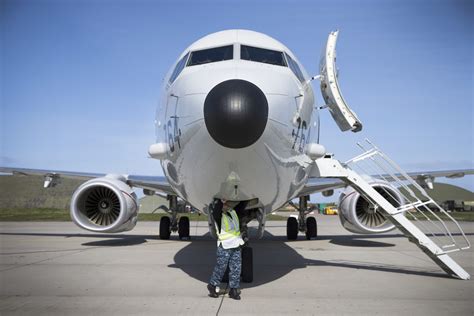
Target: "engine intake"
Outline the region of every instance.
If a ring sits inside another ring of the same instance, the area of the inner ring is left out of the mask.
[[[381,233],[388,232],[396,227],[387,219],[382,210],[368,202],[363,196],[352,187],[348,187],[341,195],[339,199],[339,217],[344,228],[353,233],[370,234]],[[371,182],[371,186],[389,202],[396,207],[401,206],[403,199],[398,189],[392,186],[387,182],[383,181]]]
[[[95,232],[113,233],[131,230],[136,225],[138,210],[137,198],[131,187],[126,184],[125,180],[122,176],[108,175],[104,177],[90,180],[81,185],[74,193],[71,201],[70,214],[72,219],[75,224],[84,229]]]

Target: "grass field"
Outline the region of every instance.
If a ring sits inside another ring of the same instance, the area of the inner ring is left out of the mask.
[[[46,208],[44,209],[0,209],[0,221],[70,221],[71,219],[69,214],[69,210],[53,209]],[[150,213],[139,213],[138,221],[159,221],[161,217],[167,215],[163,213],[152,214]],[[207,221],[207,216],[203,214],[194,213],[192,214],[180,214],[180,216],[188,216],[191,221]],[[275,215],[271,215],[266,219],[271,220],[286,220],[286,217]]]
[[[453,212],[449,213],[449,215],[458,221],[468,221],[470,222],[474,221],[474,212]],[[440,213],[436,213],[436,215],[440,218],[444,220],[449,220],[449,218],[445,215]],[[426,220],[426,218],[422,215],[418,213],[416,213],[416,218],[419,220]],[[428,218],[431,219],[436,220],[436,217],[431,214],[432,213],[427,213]],[[406,216],[409,220],[414,220],[413,216],[407,215]]]
[[[0,208],[0,221],[70,221],[71,219],[69,214],[69,210],[57,209],[10,209]],[[474,212],[453,212],[449,215],[460,221],[467,221],[471,222],[474,221]],[[150,213],[139,213],[138,221],[159,221],[161,217],[167,215],[163,213],[152,214]],[[207,216],[203,214],[194,213],[192,214],[179,214],[182,216],[187,215],[191,221],[207,221]],[[286,222],[287,217],[272,214],[267,217],[267,220],[285,220]],[[316,215],[319,216],[326,216],[324,215]]]

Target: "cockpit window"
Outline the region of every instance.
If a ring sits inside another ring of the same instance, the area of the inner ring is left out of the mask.
[[[283,56],[282,52],[272,50],[253,47],[249,46],[241,45],[241,59],[246,60],[282,66],[287,66]]]
[[[295,75],[300,81],[300,82],[304,82],[305,80],[304,76],[297,62],[291,58],[288,54],[285,53],[285,55],[288,61],[288,64],[290,68]]]
[[[185,65],[188,57],[189,55],[189,53],[187,53],[177,64],[169,80],[170,84],[171,82],[172,84],[179,75],[184,68]]]
[[[226,46],[208,49],[201,50],[192,52],[189,60],[187,66],[191,66],[204,64],[209,63],[216,62],[233,59],[233,45],[228,45],[230,46]]]

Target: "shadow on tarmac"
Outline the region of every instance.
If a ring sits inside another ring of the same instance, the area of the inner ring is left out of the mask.
[[[432,277],[449,278],[444,272],[426,272],[417,267],[388,265],[374,262],[364,262],[341,260],[317,260],[304,258],[297,250],[301,249],[305,251],[324,251],[325,249],[317,248],[317,239],[315,243],[315,248],[303,248],[298,246],[299,242],[305,240],[301,235],[297,241],[288,242],[285,236],[274,236],[266,231],[262,240],[251,240],[251,245],[253,249],[254,265],[254,282],[241,284],[242,288],[251,288],[274,281],[297,269],[301,269],[310,266],[330,266],[351,269],[356,269]],[[178,268],[193,278],[203,282],[208,283],[216,258],[216,242],[207,234],[193,237],[187,244],[174,255],[174,263],[169,265],[170,268]],[[85,242],[81,246],[92,247],[102,246],[107,247],[113,247],[139,245],[150,240],[160,240],[158,236],[154,235],[106,234],[71,234],[49,233],[0,233],[0,235],[12,235],[46,237],[87,238],[108,238],[104,240]],[[363,240],[368,238],[372,239],[404,237],[400,234],[384,234],[382,235],[330,235],[318,236],[318,240],[328,240],[333,244],[349,247],[394,247],[394,244],[370,240]],[[172,236],[171,240],[161,242],[177,242],[177,236]],[[5,256],[10,253],[1,253]]]
[[[0,233],[0,235],[9,236],[16,236],[14,235],[23,236],[50,237],[80,238],[111,238],[109,239],[81,243],[82,246],[102,246],[106,247],[123,246],[128,246],[141,244],[147,242],[147,240],[160,240],[157,235],[142,235],[120,234],[88,234],[74,233],[70,234],[66,233]]]
[[[359,239],[353,238],[334,238],[330,240],[331,245],[332,244],[343,246],[358,247],[378,248],[381,247],[392,247],[396,244],[380,242],[376,241]]]
[[[310,266],[333,266],[351,269],[358,269],[423,276],[447,278],[446,274],[442,272],[426,272],[417,267],[387,265],[374,262],[362,262],[342,260],[321,260],[307,259],[295,250],[304,249],[298,246],[298,241],[290,243],[292,247],[282,241],[288,242],[285,236],[274,236],[266,231],[263,239],[250,241],[253,249],[254,269],[254,281],[250,283],[241,283],[241,288],[251,288],[274,281],[297,269],[301,269]],[[174,259],[175,263],[168,266],[174,268],[178,268],[193,278],[208,284],[216,258],[216,241],[209,242],[210,236],[207,234],[191,242],[176,253]],[[322,236],[317,239],[330,239],[330,243],[344,246],[359,247],[393,247],[395,244],[366,240],[360,240],[358,236],[351,235],[347,236],[337,235],[333,236]],[[326,249],[316,248],[305,248],[305,251],[323,251]],[[299,241],[303,241],[300,235]]]

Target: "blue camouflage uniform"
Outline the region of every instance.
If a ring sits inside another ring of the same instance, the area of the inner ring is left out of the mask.
[[[239,221],[236,211],[237,207],[233,210],[223,214],[222,209],[222,202],[218,201],[217,203],[215,202],[210,205],[210,212],[214,219],[216,224],[216,232],[218,236],[217,261],[210,280],[210,285],[217,286],[220,284],[226,270],[227,266],[229,266],[229,287],[237,289],[240,287],[241,265],[241,252],[240,245],[244,244],[240,234]]]

